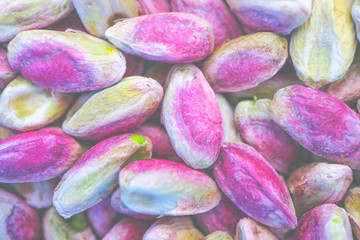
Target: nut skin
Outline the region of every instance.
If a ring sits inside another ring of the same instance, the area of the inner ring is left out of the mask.
[[[265,31],[270,31],[285,35],[290,34],[291,31],[300,26],[310,17],[312,6],[312,0],[292,0],[288,1],[278,0],[259,0],[255,1],[247,0],[226,0],[230,7],[230,8],[241,22],[246,32],[249,33]]]
[[[12,68],[19,71],[23,76],[36,84],[48,89],[61,92],[80,92],[99,89],[109,86],[119,81],[125,73],[126,63],[125,56],[112,45],[103,40],[80,31],[68,29],[64,32],[48,30],[30,30],[19,33],[8,45],[8,59]]]
[[[1,48],[0,49],[0,90],[6,87],[8,83],[9,83],[16,77],[17,73],[16,71],[12,69],[8,61],[7,56],[7,52],[5,49]]]
[[[201,60],[208,56],[213,50],[214,46],[214,38],[212,26],[209,22],[193,14],[172,12],[173,13],[159,13],[132,18],[117,22],[115,25],[106,30],[105,35],[108,40],[124,52],[150,60],[164,62],[183,63],[187,63]]]
[[[64,93],[47,90],[31,82],[23,77],[19,76],[9,83],[7,86],[2,92],[0,96],[0,124],[14,130],[23,131],[29,131],[41,128],[53,122],[66,112],[73,100],[73,95],[68,93]]]
[[[30,0],[26,1],[22,0],[3,0],[0,4],[0,8],[2,12],[0,19],[0,30],[1,34],[0,39],[0,43],[9,41],[19,33],[26,30],[41,28],[48,26],[67,16],[74,8],[71,0],[50,0],[45,3],[44,1],[40,0]]]
[[[274,33],[268,32],[261,32],[239,37],[226,42],[220,46],[212,53],[210,57],[206,59],[202,67],[205,77],[209,82],[215,92],[235,92],[252,88],[263,82],[268,80],[276,74],[283,66],[288,56],[288,44],[286,39]]]
[[[313,7],[310,18],[302,25],[292,32],[290,43],[290,55],[298,77],[308,86],[317,89],[327,84],[340,79],[348,70],[353,60],[355,53],[357,44],[354,25],[351,16],[351,6],[353,1],[343,0],[317,0],[313,2]]]
[[[98,203],[103,199],[111,194],[116,187],[121,166],[130,161],[151,157],[151,153],[152,145],[150,140],[146,137],[130,134],[124,134],[112,137],[98,143],[84,154],[76,163],[72,168],[67,171],[54,191],[53,204],[61,216],[67,218],[83,211]]]
[[[274,97],[270,110],[271,117],[296,141],[308,150],[317,155],[337,163],[341,163],[349,166],[353,169],[360,169],[360,154],[358,138],[360,137],[360,122],[359,115],[338,99],[330,95],[315,89],[295,85],[283,88],[278,91]]]
[[[169,82],[164,97],[162,109],[162,120],[176,153],[191,167],[197,169],[202,169],[210,167],[217,159],[223,139],[222,119],[220,109],[213,91],[199,69],[193,65],[189,64],[175,66],[170,70],[167,81]]]
[[[353,174],[351,168],[345,165],[338,164],[318,163],[311,163],[296,169],[290,176],[287,184],[294,201],[295,208],[299,216],[303,213],[315,207],[325,203],[336,203],[342,200],[353,179]]]
[[[215,164],[213,170],[214,176],[220,187],[223,191],[237,207],[250,217],[270,227],[292,229],[296,228],[297,224],[294,207],[289,193],[284,181],[266,159],[262,156],[253,148],[245,144],[224,143],[219,158]]]
[[[172,11],[179,12],[192,13],[209,21],[213,27],[215,42],[215,46],[219,46],[224,42],[231,39],[238,37],[242,34],[241,28],[229,9],[227,7],[225,3],[221,0],[202,0],[198,1],[186,0],[172,0],[171,3]]]
[[[0,163],[1,167],[0,176],[0,182],[8,183],[21,182],[33,182],[47,180],[59,176],[72,166],[74,162],[78,159],[81,153],[81,146],[73,139],[65,134],[58,128],[50,127],[52,128],[45,128],[35,131],[18,134],[5,139],[0,142]]]
[[[236,235],[234,239],[235,240],[278,240],[278,238],[265,227],[259,224],[255,221],[250,218],[243,218],[238,222],[236,230]]]
[[[203,234],[197,229],[195,227],[191,218],[189,217],[166,217],[158,220],[153,224],[150,227],[144,234],[143,240],[200,240],[204,238]]]
[[[359,202],[360,196],[360,187],[354,187],[350,189],[349,189],[344,200],[344,207],[348,214],[349,219],[354,233],[359,240],[360,236],[360,206]]]
[[[120,82],[106,89],[96,92],[83,93],[72,106],[66,116],[62,126],[64,131],[68,134],[80,138],[90,140],[98,140],[121,133],[130,131],[138,127],[150,117],[156,110],[159,106],[163,97],[163,90],[159,83],[152,79],[139,76],[123,78]]]
[[[111,230],[107,233],[103,239],[104,240],[141,240],[144,238],[142,238],[147,229],[147,226],[142,222],[138,220],[126,217],[113,226]]]
[[[135,212],[149,215],[172,216],[176,216],[191,215],[205,212],[210,210],[218,205],[221,199],[221,194],[215,182],[208,176],[204,173],[190,168],[182,164],[166,160],[158,159],[147,159],[133,162],[125,166],[120,172],[119,179],[119,183],[121,191],[121,201],[131,210]]]
[[[323,204],[311,210],[304,214],[301,218],[295,235],[295,239],[300,240],[305,240],[320,239],[325,240],[342,239],[353,240],[350,223],[346,211],[334,204]]]
[[[25,240],[35,240],[39,239],[40,235],[40,224],[38,215],[36,211],[18,197],[1,189],[0,190],[0,235],[2,240],[16,240],[20,239]]]
[[[208,235],[201,240],[233,240],[233,239],[228,233],[221,231],[217,231],[215,232],[214,232]]]
[[[145,15],[158,13],[169,12],[171,11],[171,6],[168,0],[135,0],[137,4],[137,8],[139,13],[139,15]]]
[[[300,147],[270,116],[269,109],[272,101],[269,99],[256,99],[252,101],[242,101],[236,106],[235,113],[235,119],[236,125],[244,142],[255,148],[259,153],[263,155],[275,169],[282,173],[288,174],[294,167],[298,159]]]

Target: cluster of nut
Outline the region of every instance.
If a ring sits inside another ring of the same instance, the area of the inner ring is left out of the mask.
[[[189,0],[0,0],[0,240],[7,240],[233,240],[345,240],[360,239],[360,167],[360,117],[356,111],[356,102],[360,97],[360,62],[356,56],[357,36],[360,40],[360,0]]]

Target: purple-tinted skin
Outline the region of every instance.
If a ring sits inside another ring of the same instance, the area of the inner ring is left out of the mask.
[[[223,197],[218,206],[207,212],[200,214],[194,216],[195,220],[200,227],[206,234],[210,234],[217,231],[223,231],[229,233],[233,237],[235,236],[236,228],[237,224],[241,218],[245,217],[246,215],[226,197]]]
[[[142,240],[143,236],[147,229],[147,225],[140,221],[135,219],[129,218],[124,218],[116,224],[113,227],[105,236],[102,240]]]
[[[142,76],[143,74],[144,69],[145,65],[145,60],[141,58],[137,57],[133,55],[128,54],[124,54],[126,61],[126,70],[124,75],[123,78],[131,76]]]
[[[72,138],[65,134],[58,128],[43,128],[43,129],[35,131],[18,134],[5,139],[0,142],[0,182],[31,182],[47,180],[59,176],[73,165],[74,161],[81,155],[81,146]]]
[[[224,143],[219,158],[215,164],[213,170],[214,176],[218,184],[223,191],[237,207],[250,217],[270,227],[292,229],[296,228],[297,224],[294,207],[288,190],[283,179],[278,174],[275,170],[260,153],[251,147],[245,144]]]
[[[161,13],[141,16],[128,19],[118,22],[113,26],[106,30],[105,35],[108,40],[123,51],[146,59],[163,62],[186,63],[202,60],[212,52],[214,47],[214,38],[212,26],[205,20],[193,14],[181,13],[176,13]]]
[[[6,87],[8,83],[9,83],[16,77],[17,73],[16,71],[12,69],[8,61],[7,56],[7,51],[2,48],[0,48],[0,89],[2,89]]]
[[[296,234],[294,239],[299,240],[332,240],[339,239],[353,240],[352,232],[349,220],[346,211],[334,204],[323,204],[309,211],[303,215],[299,221],[299,225],[297,229]]]
[[[5,191],[0,188],[0,238],[8,240],[38,240],[40,237],[40,223],[39,218],[37,212],[22,200],[16,196]]]
[[[169,12],[171,11],[171,7],[169,1],[170,0],[136,0],[137,4],[137,8],[139,15],[155,14],[156,13]]]
[[[99,237],[104,237],[109,230],[111,229],[113,221],[115,218],[117,214],[111,206],[110,199],[110,197],[107,197],[94,206],[88,209],[87,212],[88,218],[94,229],[96,233]]]
[[[141,219],[154,219],[158,218],[158,215],[150,215],[138,213],[133,211],[126,207],[126,206],[121,200],[121,189],[119,188],[112,194],[111,199],[111,205],[114,210],[120,213],[134,218]]]
[[[360,169],[360,119],[359,115],[338,99],[330,95],[315,89],[295,85],[280,89],[275,95],[270,109],[270,113],[275,122],[281,126],[292,138],[308,150],[317,155],[335,162],[345,164],[354,169]]]
[[[181,12],[192,13],[209,21],[213,26],[215,42],[215,47],[220,45],[227,40],[235,38],[243,34],[238,23],[233,15],[226,5],[222,0],[196,0],[198,1],[190,0],[171,0],[172,10],[175,12]]]

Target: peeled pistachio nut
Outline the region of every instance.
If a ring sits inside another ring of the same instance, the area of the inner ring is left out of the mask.
[[[158,13],[166,12],[170,12],[171,11],[171,7],[169,1],[167,0],[135,0],[137,4],[137,8],[139,13],[139,15],[144,15]]]
[[[295,239],[298,240],[319,239],[326,240],[339,239],[353,240],[351,228],[349,220],[346,211],[334,204],[324,204],[309,211],[302,216],[299,222],[299,225],[297,229]]]
[[[131,131],[135,134],[142,135],[148,137],[151,141],[153,146],[152,153],[153,157],[156,158],[164,158],[166,159],[170,157],[176,156],[176,152],[175,152],[170,140],[169,136],[167,134],[166,130],[161,126],[156,124],[150,123],[145,123],[138,128],[133,131]]]
[[[221,199],[221,194],[214,181],[204,173],[187,167],[182,164],[166,160],[156,159],[150,159],[146,160],[140,160],[130,163],[121,170],[119,177],[119,183],[121,191],[121,201],[131,210],[138,213],[153,215],[170,216],[192,215],[205,212],[210,210],[218,205]]]
[[[109,195],[115,189],[117,185],[120,168],[123,164],[139,159],[150,158],[152,146],[151,142],[148,138],[141,136],[129,134],[122,134],[104,140],[97,144],[85,153],[75,164],[71,169],[67,171],[56,188],[54,193],[53,204],[61,216],[66,218],[83,211],[96,204]]]
[[[160,13],[142,16],[128,19],[117,22],[114,26],[110,27],[105,33],[106,38],[112,43],[124,52],[131,54],[150,60],[165,62],[172,62],[181,63],[198,61],[203,59],[213,51],[214,45],[214,38],[212,26],[205,20],[193,14],[183,13]]]
[[[102,240],[142,240],[143,236],[147,229],[147,226],[142,222],[128,217],[124,218],[112,227],[112,228],[105,236]]]
[[[215,92],[234,92],[252,88],[274,76],[283,66],[288,56],[288,44],[286,39],[274,33],[268,32],[260,32],[254,34],[246,35],[226,42],[214,51],[214,53],[203,63],[202,70],[206,78],[209,82]]]
[[[36,211],[18,197],[5,191],[0,188],[0,235],[2,240],[15,240],[19,239],[24,240],[36,240],[40,238],[40,224],[38,215]]]
[[[0,126],[0,141],[11,136],[15,134],[15,132],[1,125]]]
[[[47,30],[31,30],[19,33],[8,45],[8,60],[13,69],[20,71],[24,77],[46,89],[63,92],[80,92],[104,88],[113,84],[119,81],[125,73],[125,56],[113,46],[105,41],[80,31],[72,30],[67,30],[66,32]]]
[[[213,27],[215,42],[214,40],[216,46],[220,45],[227,40],[235,38],[241,35],[242,33],[241,29],[238,23],[226,5],[222,0],[200,0],[196,1],[190,0],[171,0],[172,11],[176,12],[180,12],[191,13],[203,18],[210,22]]]
[[[81,213],[76,215],[69,219],[65,220],[57,213],[56,209],[52,207],[52,208],[48,209],[45,214],[43,218],[43,232],[45,240],[96,240],[96,237],[87,221],[85,213]]]
[[[213,232],[220,231],[227,232],[233,237],[235,236],[236,226],[240,219],[246,215],[240,211],[228,198],[223,196],[221,201],[220,201],[219,205],[207,212],[195,215],[194,217],[197,224],[205,233],[209,234]]]
[[[352,64],[351,66],[344,76],[340,79],[325,86],[325,92],[339,99],[344,102],[349,102],[357,100],[360,98],[360,61],[357,62]]]
[[[136,0],[77,0],[73,0],[73,3],[78,14],[87,31],[91,34],[100,37],[104,38],[106,29],[113,25],[115,20],[121,18],[129,18],[138,16],[138,12],[136,4]]]
[[[360,42],[360,0],[353,0],[351,12],[352,18],[355,24],[357,37]]]
[[[325,203],[336,203],[342,200],[353,179],[353,176],[351,168],[345,165],[338,164],[318,163],[311,163],[297,169],[291,174],[288,180],[288,186],[289,190],[292,195],[296,211],[299,215],[315,207]]]
[[[67,115],[63,124],[63,129],[67,134],[84,139],[93,140],[97,140],[128,131],[130,131],[138,127],[154,113],[158,107],[163,97],[163,90],[159,83],[152,79],[139,76],[123,78],[119,83],[101,91],[85,93],[73,104]]]
[[[145,233],[142,240],[200,240],[204,238],[203,234],[197,229],[195,227],[190,217],[167,217],[160,219],[153,224]]]
[[[233,239],[228,233],[221,231],[217,231],[215,232],[214,232],[208,235],[201,240],[233,240]]]
[[[131,210],[122,202],[121,197],[121,189],[119,188],[116,190],[115,190],[111,197],[111,205],[114,211],[119,212],[119,213],[125,215],[135,218],[140,219],[155,219],[159,216],[157,215],[150,215],[138,213]]]
[[[33,182],[47,180],[59,176],[73,165],[74,161],[81,155],[81,147],[75,140],[63,133],[60,129],[51,127],[53,128],[45,128],[35,131],[18,134],[0,141],[0,182],[10,183],[19,182]]]
[[[236,125],[244,142],[255,148],[260,154],[264,156],[275,169],[282,173],[288,174],[294,167],[299,154],[300,147],[270,116],[269,109],[272,102],[270,99],[255,99],[252,101],[247,100],[241,102],[236,106],[235,113],[235,119]]]
[[[7,56],[7,51],[2,48],[0,48],[0,90],[6,87],[7,84],[16,77],[17,73],[16,71],[12,69],[8,61]]]
[[[292,32],[290,44],[290,53],[297,75],[308,86],[314,88],[319,88],[328,83],[333,82],[341,78],[348,70],[353,60],[357,44],[354,25],[350,14],[352,1],[344,0],[313,0],[313,9],[310,18],[301,26]]]
[[[270,227],[292,229],[296,228],[297,224],[294,207],[288,190],[283,179],[278,174],[275,170],[262,155],[253,148],[245,144],[224,143],[219,158],[215,164],[213,170],[216,181],[224,192],[237,207],[250,217]]]
[[[49,0],[45,2],[42,0],[2,0],[0,3],[0,7],[1,11],[0,16],[0,42],[7,42],[11,40],[15,35],[22,31],[31,29],[42,28],[48,26],[53,23],[67,16],[74,8],[71,0]]]
[[[235,240],[278,240],[278,238],[265,227],[259,224],[255,221],[249,218],[242,218],[237,225],[236,231],[236,235],[234,239]]]
[[[143,73],[145,65],[145,60],[141,58],[132,55],[126,54],[124,54],[126,61],[126,71],[123,77],[135,76],[139,76],[144,74]]]
[[[265,98],[272,99],[275,93],[280,89],[287,86],[292,85],[303,85],[302,81],[298,79],[295,73],[283,71],[280,71],[273,77],[271,79],[261,83],[256,87],[241,91],[237,92],[229,93],[227,97],[230,103],[236,105],[239,101],[247,99],[248,100],[252,99],[256,96],[260,99]]]
[[[352,230],[355,235],[357,239],[360,239],[360,219],[356,217],[349,213],[348,212],[348,216],[351,226]]]
[[[13,183],[12,186],[15,190],[15,191],[21,195],[30,206],[37,208],[47,208],[51,206],[52,204],[52,200],[54,192],[54,190],[59,181],[58,177],[53,179],[38,182],[18,183]]]
[[[222,125],[224,134],[224,138],[223,141],[225,142],[229,142],[240,143],[243,141],[242,140],[239,133],[236,128],[234,116],[234,111],[232,107],[224,96],[220,94],[216,94],[216,98],[220,108],[222,120]]]
[[[312,8],[312,0],[270,0],[272,1],[264,0],[259,0],[255,1],[251,0],[226,0],[232,10],[243,25],[244,29],[249,33],[255,32],[268,31],[276,32],[283,35],[286,35],[296,28],[302,25],[310,16]]]
[[[338,99],[330,95],[315,89],[295,85],[283,88],[278,91],[274,97],[270,110],[271,117],[296,141],[308,150],[317,155],[334,162],[345,164],[354,169],[360,169],[360,151],[358,138],[360,138],[360,122],[359,115]]]
[[[217,159],[223,139],[223,134],[221,112],[214,93],[200,70],[192,64],[186,64],[182,65],[177,65],[172,68],[168,76],[169,83],[165,93],[162,110],[162,120],[176,153],[191,167],[197,169],[202,169],[210,167]]]
[[[63,93],[47,90],[42,87],[38,86],[21,76],[20,76],[9,83],[0,96],[0,124],[12,129],[20,131],[28,131],[38,129],[54,121],[62,115],[69,107],[73,100],[73,94]]]
[[[356,218],[360,220],[360,187],[354,187],[349,190],[345,198],[344,202],[344,206],[345,210]]]

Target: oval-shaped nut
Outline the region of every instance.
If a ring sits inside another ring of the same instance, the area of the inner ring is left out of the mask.
[[[254,34],[246,35],[226,42],[214,51],[214,53],[203,63],[202,70],[206,78],[209,82],[215,92],[234,92],[252,88],[274,76],[283,66],[288,56],[288,44],[286,39],[276,34],[268,32],[260,32]]]
[[[48,30],[30,30],[18,34],[8,45],[8,60],[13,69],[20,71],[24,77],[38,85],[51,90],[63,92],[80,92],[104,88],[117,82],[121,79],[125,72],[125,56],[113,46],[105,41],[80,31],[72,30],[68,30],[64,32]]]
[[[40,224],[38,215],[36,211],[18,197],[5,191],[0,188],[0,235],[2,240],[15,240],[19,239],[24,240],[36,240],[40,238]]]
[[[234,239],[235,240],[256,240],[254,239],[261,240],[278,240],[278,238],[265,227],[259,224],[255,221],[249,218],[243,218],[238,222],[236,230],[236,235]]]
[[[222,148],[219,158],[215,164],[213,170],[215,179],[223,191],[233,202],[237,206],[246,214],[259,222],[271,227],[292,229],[296,228],[297,221],[293,204],[288,190],[283,180],[263,156],[251,147],[245,144],[225,143]]]
[[[16,71],[12,69],[8,61],[7,56],[7,51],[2,48],[0,48],[0,89],[1,89],[5,88],[8,83],[16,77],[17,73]]]
[[[15,134],[15,132],[1,125],[0,126],[0,141],[11,136]]]
[[[198,68],[190,64],[184,65],[177,65],[172,68],[168,76],[169,83],[165,93],[162,110],[162,120],[175,150],[180,157],[192,168],[201,169],[210,167],[217,159],[223,139],[223,134],[221,112],[214,93],[201,72]]]
[[[167,0],[135,0],[137,4],[137,8],[139,13],[139,15],[146,15],[150,14],[166,12],[170,12],[171,11],[171,7],[169,1]]]
[[[117,47],[125,52],[150,60],[165,62],[172,62],[181,63],[198,61],[203,59],[213,51],[214,45],[214,38],[212,26],[205,20],[193,14],[183,13],[157,13],[128,19],[118,22],[113,26],[106,30],[105,34],[106,38]]]
[[[351,15],[356,27],[356,32],[358,40],[360,41],[360,0],[353,0],[351,11]]]
[[[0,38],[0,42],[7,42],[11,40],[15,35],[22,31],[32,29],[42,28],[56,22],[62,18],[66,17],[74,8],[71,0],[50,0],[45,2],[42,0],[2,0],[0,4],[1,13],[0,16],[0,30],[1,34]]]
[[[353,180],[353,176],[351,168],[345,165],[338,164],[318,163],[311,163],[295,170],[290,176],[287,183],[289,190],[292,195],[296,211],[301,217],[301,214],[315,207],[325,203],[336,203],[342,200],[342,199]]]
[[[83,155],[70,170],[67,171],[56,188],[54,193],[53,204],[61,216],[66,218],[83,211],[96,204],[111,193],[116,187],[121,166],[126,162],[151,157],[151,152],[152,146],[151,142],[148,138],[141,136],[129,134],[124,134],[115,136],[102,141],[94,146]]]
[[[191,218],[189,217],[165,217],[157,221],[152,225],[150,227],[145,233],[142,240],[200,240],[204,237],[202,233],[197,229],[195,227]]]
[[[113,220],[114,220],[117,214],[111,206],[110,196],[105,198],[100,202],[87,210],[87,214],[89,221],[91,224],[98,237],[103,237],[108,233],[111,228],[113,224]]]
[[[217,231],[215,232],[214,232],[208,235],[204,238],[201,240],[233,240],[233,238],[226,232],[221,231]]]
[[[0,123],[9,128],[20,131],[29,131],[41,128],[56,120],[58,118],[68,109],[73,100],[73,95],[71,94],[63,93],[47,90],[33,83],[21,76],[19,76],[10,83],[3,91],[0,96]]]
[[[332,161],[345,164],[355,169],[360,169],[360,143],[358,140],[360,137],[360,120],[359,115],[338,99],[330,95],[315,89],[295,85],[286,87],[279,90],[274,97],[270,110],[271,117],[295,140],[308,150],[317,155]]]
[[[218,206],[204,213],[198,214],[194,216],[196,222],[203,231],[208,234],[218,231],[223,231],[229,233],[233,237],[235,236],[236,226],[240,219],[246,215],[240,211],[228,198],[223,196]]]
[[[121,170],[119,177],[119,183],[121,191],[121,200],[129,209],[135,212],[140,213],[153,215],[170,216],[191,215],[205,212],[213,208],[218,205],[221,199],[221,194],[214,181],[204,173],[189,168],[182,164],[166,160],[156,159],[150,159],[148,160],[140,160],[130,163]]]
[[[123,219],[113,226],[111,230],[107,233],[103,239],[104,240],[142,240],[143,236],[147,229],[147,226],[142,222],[141,221],[130,218],[123,218]]]
[[[355,188],[351,188],[346,195],[346,197],[344,201],[344,207],[346,211],[355,217],[360,220],[360,187],[353,187]]]
[[[51,206],[52,204],[52,200],[54,192],[54,190],[59,181],[58,177],[53,179],[38,182],[18,183],[13,183],[12,186],[15,190],[17,192],[23,197],[30,206],[37,208],[47,208]]]
[[[126,61],[126,71],[123,77],[135,76],[139,76],[143,75],[144,68],[145,66],[145,59],[140,58],[133,55],[125,54],[124,54]]]
[[[5,139],[0,142],[0,182],[5,182],[9,183],[14,182],[31,182],[47,180],[59,176],[73,165],[74,161],[81,155],[81,146],[73,139],[62,132],[61,129],[55,128],[44,128],[39,130],[35,131],[18,134]]]
[[[244,29],[249,33],[255,32],[268,31],[276,32],[280,34],[286,35],[296,28],[302,25],[310,16],[312,8],[312,0],[270,0],[272,1],[264,0],[259,0],[255,1],[249,0],[226,0],[232,10],[243,25]]]
[[[119,188],[116,190],[115,190],[111,197],[111,205],[113,209],[114,210],[120,213],[134,218],[141,219],[155,219],[159,216],[157,215],[150,215],[138,213],[131,210],[122,202],[121,197],[121,189]]]
[[[240,132],[242,139],[248,144],[255,148],[260,154],[264,156],[275,169],[283,173],[288,174],[295,164],[299,154],[300,146],[277,124],[274,121],[271,117],[269,111],[272,101],[269,99],[261,99],[257,100],[256,98],[252,101],[242,101],[236,106],[235,113],[235,117],[236,125]]]
[[[339,239],[353,240],[351,228],[349,220],[346,211],[334,204],[324,204],[309,211],[302,216],[299,222],[299,225],[296,232],[295,239],[299,240],[318,239],[326,240]]]
[[[350,15],[352,1],[344,0],[315,0],[313,3],[313,9],[310,18],[301,26],[291,33],[290,50],[290,54],[298,77],[308,86],[315,88],[319,88],[328,83],[333,82],[341,78],[348,70],[353,60],[357,44],[354,25]]]
[[[241,29],[238,23],[226,5],[222,0],[202,0],[198,1],[188,0],[172,0],[171,3],[172,11],[176,12],[180,12],[191,13],[196,15],[209,21],[213,27],[215,43],[215,47],[216,46],[220,45],[227,40],[235,38],[241,35],[242,33]]]
[[[79,15],[83,24],[88,32],[93,35],[104,38],[106,29],[113,25],[115,20],[121,18],[129,18],[138,16],[138,12],[136,4],[136,0],[109,0],[105,1],[101,0],[73,0],[74,7]]]
[[[356,217],[349,213],[348,214],[347,212],[348,216],[351,226],[352,230],[355,235],[357,239],[360,239],[360,219]]]
[[[138,128],[133,131],[131,131],[135,134],[142,135],[148,137],[151,141],[153,146],[152,153],[152,154],[154,158],[165,158],[176,156],[176,153],[172,145],[169,137],[167,134],[166,130],[161,126],[156,124],[150,123],[145,123]]]
[[[139,126],[151,116],[157,109],[163,97],[163,90],[159,83],[152,79],[139,76],[125,78],[115,85],[98,92],[92,92],[81,95],[68,112],[62,127],[66,133],[83,139],[96,140],[102,139],[114,135],[124,132],[133,130]]]
[[[43,228],[43,232],[45,240],[70,240],[74,239],[74,240],[78,239],[85,240],[96,240],[96,237],[87,221],[85,213],[81,213],[76,215],[71,218],[66,220],[61,217],[53,207],[46,211],[45,215],[44,215],[42,224]]]
[[[349,69],[344,76],[340,79],[325,86],[325,92],[345,102],[349,102],[357,100],[360,98],[360,60],[358,60],[358,62],[353,63]]]
[[[229,142],[240,143],[243,141],[242,140],[239,133],[236,128],[234,116],[234,111],[232,107],[224,96],[220,94],[216,94],[216,98],[219,105],[222,119],[222,126],[224,134],[224,137],[223,142]]]

